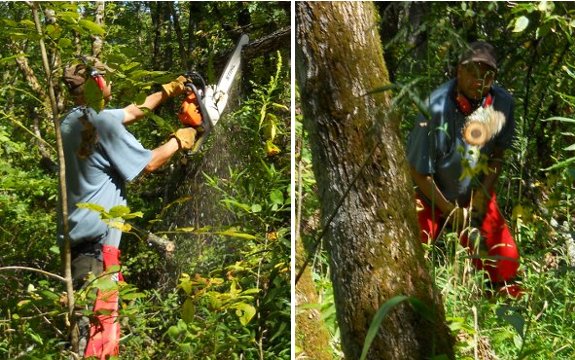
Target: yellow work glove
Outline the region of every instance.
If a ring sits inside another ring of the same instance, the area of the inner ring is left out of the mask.
[[[169,83],[162,85],[163,93],[170,97],[172,96],[176,96],[184,92],[185,88],[185,84],[187,80],[185,76],[179,76],[177,79]]]
[[[180,149],[189,150],[193,148],[195,142],[196,134],[196,129],[189,127],[185,127],[187,128],[182,128],[177,130],[171,137],[174,137],[177,141]]]

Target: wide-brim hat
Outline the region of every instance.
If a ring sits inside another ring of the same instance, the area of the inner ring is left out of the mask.
[[[469,44],[467,48],[462,55],[459,61],[460,64],[465,64],[471,62],[478,62],[483,63],[491,67],[495,70],[497,70],[497,63],[495,51],[494,47],[490,44],[486,42],[478,41]]]

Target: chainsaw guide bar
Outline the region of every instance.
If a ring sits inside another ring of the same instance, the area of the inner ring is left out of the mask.
[[[249,43],[249,38],[247,35],[243,34],[238,41],[232,55],[230,56],[218,81],[216,91],[228,94],[233,84],[237,74],[241,66],[241,56],[243,47]],[[212,129],[220,119],[211,119],[205,110],[203,101],[199,101],[199,103],[202,115],[205,119],[201,127],[201,133],[191,151],[192,154],[198,153],[199,149]],[[221,115],[224,111],[224,108],[218,109]],[[194,88],[194,93],[198,90]]]

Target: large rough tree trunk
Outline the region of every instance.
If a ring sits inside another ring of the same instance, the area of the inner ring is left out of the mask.
[[[448,358],[453,358],[452,342],[445,322],[442,304],[426,268],[418,235],[413,196],[402,144],[398,135],[397,122],[389,114],[389,97],[383,94],[365,95],[369,91],[389,83],[376,23],[376,13],[371,2],[298,2],[296,10],[296,60],[305,124],[310,134],[314,166],[321,204],[322,218],[326,233],[338,320],[341,332],[343,350],[347,359],[359,359],[368,328],[377,310],[388,300],[400,294],[415,297],[433,309],[434,323],[424,320],[422,315],[406,304],[400,305],[387,315],[371,347],[368,359],[425,359],[437,354],[446,354]],[[331,215],[335,215],[330,223],[325,223]]]

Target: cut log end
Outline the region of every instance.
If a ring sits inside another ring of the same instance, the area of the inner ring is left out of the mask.
[[[172,255],[175,249],[175,243],[172,241],[163,238],[156,235],[152,233],[149,233],[148,236],[147,241],[153,246],[160,251],[169,256]]]
[[[476,146],[480,146],[485,145],[489,138],[489,132],[485,124],[476,121],[472,121],[465,125],[463,132],[463,137],[468,144]]]

